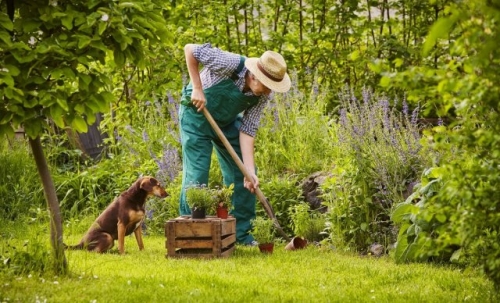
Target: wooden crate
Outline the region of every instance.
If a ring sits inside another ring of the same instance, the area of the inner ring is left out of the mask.
[[[235,249],[236,235],[236,222],[235,218],[222,219],[208,215],[205,219],[193,219],[187,216],[183,216],[166,222],[165,228],[166,244],[167,252],[166,257],[211,258],[229,257]]]

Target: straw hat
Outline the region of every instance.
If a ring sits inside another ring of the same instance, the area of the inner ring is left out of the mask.
[[[291,86],[291,81],[287,71],[286,63],[283,57],[279,53],[271,51],[267,51],[259,58],[247,58],[245,61],[245,65],[255,76],[261,83],[270,89],[275,92],[287,92]]]

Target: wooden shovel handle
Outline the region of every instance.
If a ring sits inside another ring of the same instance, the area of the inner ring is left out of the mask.
[[[204,107],[202,111],[204,115],[228,151],[240,170],[244,175],[249,182],[253,182],[253,178],[247,170],[242,161],[237,154],[207,109]],[[271,205],[258,186],[254,189],[258,199],[261,203],[268,216],[273,220],[273,223],[276,229],[285,239],[285,240],[290,241],[290,239],[283,230],[280,225],[274,213]]]

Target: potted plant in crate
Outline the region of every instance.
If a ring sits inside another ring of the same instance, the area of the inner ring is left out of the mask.
[[[192,219],[202,219],[206,218],[206,211],[212,207],[214,203],[213,192],[204,184],[196,184],[194,185],[190,185],[186,190],[186,202],[190,205],[192,213]]]
[[[252,220],[252,229],[250,233],[258,243],[259,250],[263,253],[272,253],[274,248],[274,227],[273,222],[271,219],[260,217],[255,218],[257,219]]]
[[[224,186],[215,188],[214,191],[214,196],[216,208],[216,213],[217,217],[223,219],[227,219],[229,211],[231,210],[232,206],[231,200],[234,188],[234,183],[233,183],[228,187]]]

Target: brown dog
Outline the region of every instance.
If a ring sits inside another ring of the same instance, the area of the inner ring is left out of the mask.
[[[118,249],[120,254],[124,254],[124,237],[134,232],[140,250],[144,249],[141,224],[145,215],[145,204],[148,197],[153,195],[163,198],[168,196],[168,194],[155,178],[147,176],[139,178],[128,190],[121,193],[99,216],[83,237],[79,244],[72,246],[67,246],[68,249],[85,249],[102,253],[110,249],[114,246],[114,240],[118,239]]]

